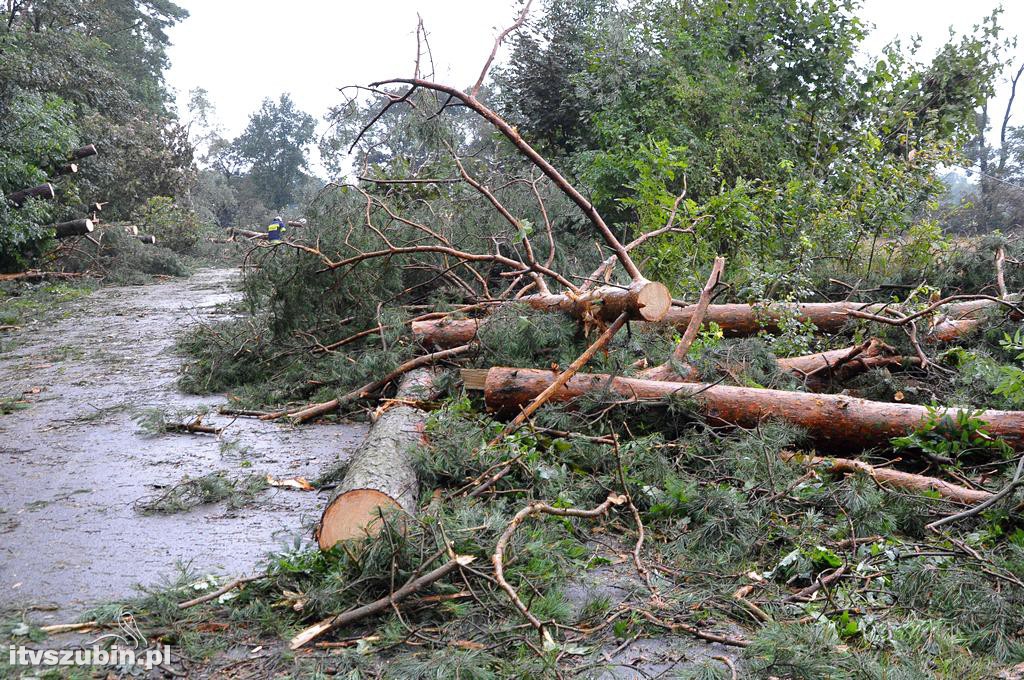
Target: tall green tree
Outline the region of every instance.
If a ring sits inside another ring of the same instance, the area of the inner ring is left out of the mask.
[[[277,209],[295,201],[299,191],[308,178],[307,172],[309,168],[307,153],[314,140],[315,121],[312,116],[298,109],[288,94],[282,94],[276,102],[268,98],[264,100],[260,109],[251,115],[246,129],[233,143],[233,152],[248,171],[249,179],[269,208]]]
[[[46,181],[75,145],[95,142],[101,154],[81,164],[81,174],[58,181],[58,201],[15,210],[5,203],[0,207],[0,268],[19,267],[44,247],[48,233],[45,225],[59,218],[78,216],[75,208],[84,202],[107,201],[107,218],[127,217],[154,195],[175,196],[188,182],[192,167],[192,150],[174,116],[163,74],[167,64],[167,28],[188,16],[186,11],[169,0],[11,0],[0,9],[0,194]]]
[[[891,44],[869,65],[855,59],[867,29],[858,17],[859,0],[658,0],[654,2],[603,3],[591,0],[548,0],[525,32],[516,37],[512,65],[496,74],[497,105],[527,137],[543,145],[588,188],[595,203],[624,235],[663,226],[681,193],[680,214],[696,224],[696,237],[680,236],[650,247],[656,271],[667,281],[692,268],[679,266],[697,249],[699,261],[725,253],[744,277],[760,271],[763,280],[750,286],[751,296],[786,278],[796,285],[802,269],[817,258],[860,254],[864,240],[897,234],[916,224],[923,208],[944,189],[934,170],[959,158],[976,129],[976,112],[993,90],[993,82],[1002,65],[1002,46],[996,14],[985,18],[963,37],[951,40],[928,63],[917,58],[917,45]]]

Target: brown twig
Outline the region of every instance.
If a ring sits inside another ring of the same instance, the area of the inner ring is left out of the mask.
[[[499,586],[507,593],[515,606],[542,636],[548,635],[542,622],[533,614],[504,577],[504,554],[508,543],[519,526],[529,517],[540,514],[546,514],[561,517],[594,518],[603,515],[614,505],[621,505],[626,501],[624,496],[610,493],[605,501],[591,510],[582,510],[570,508],[556,508],[542,502],[532,502],[515,515],[497,541],[492,558],[494,569],[494,577]]]
[[[421,576],[415,577],[406,582],[402,587],[388,595],[373,602],[326,619],[302,631],[290,640],[289,647],[293,651],[298,649],[333,629],[355,622],[369,616],[388,610],[407,597],[475,560],[474,556],[464,555],[454,557],[439,567]]]

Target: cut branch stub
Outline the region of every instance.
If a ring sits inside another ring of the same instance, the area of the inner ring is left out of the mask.
[[[55,235],[58,239],[67,237],[85,235],[94,231],[94,223],[89,219],[78,219],[54,225]]]
[[[97,154],[98,152],[96,147],[93,143],[85,146],[74,149],[70,155],[70,160],[80,160]]]
[[[9,194],[6,198],[17,207],[21,207],[29,198],[37,198],[45,200],[52,200],[55,196],[55,191],[52,184],[44,184],[28,188]]]
[[[326,506],[316,532],[317,541],[322,550],[328,550],[339,541],[365,537],[379,532],[382,512],[400,510],[411,516],[415,515],[418,496],[418,480],[411,458],[411,450],[422,440],[426,414],[415,406],[397,401],[385,409],[372,426],[365,441],[355,453],[343,480]],[[433,397],[435,374],[428,369],[418,369],[407,374],[400,384],[396,400],[406,401]]]
[[[609,393],[614,399],[634,401],[659,401],[673,397],[693,399],[704,416],[712,423],[754,428],[767,418],[776,418],[804,428],[815,441],[836,450],[852,450],[889,446],[891,438],[908,435],[928,420],[930,413],[925,406],[879,402],[839,395],[820,394],[696,383],[684,383],[625,378],[596,374],[577,374],[550,397],[551,402],[567,401],[586,394]],[[485,386],[485,400],[490,409],[504,413],[514,413],[551,385],[557,376],[549,370],[495,367],[488,370]],[[1024,412],[987,410],[978,415],[990,437],[1001,438],[1016,450],[1024,450]]]

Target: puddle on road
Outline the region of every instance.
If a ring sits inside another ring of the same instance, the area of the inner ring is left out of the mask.
[[[30,408],[0,416],[0,607],[57,606],[33,618],[39,623],[64,622],[94,603],[133,596],[136,584],[152,585],[175,573],[178,562],[199,572],[235,575],[255,571],[268,551],[306,540],[325,500],[314,493],[269,489],[251,506],[229,511],[223,502],[168,516],[144,516],[133,510],[133,502],[181,479],[222,471],[234,476],[260,472],[279,477],[303,476],[311,479],[349,454],[366,433],[363,425],[308,426],[296,429],[245,418],[234,419],[214,413],[223,397],[195,397],[178,392],[175,385],[181,358],[173,354],[174,336],[188,325],[228,314],[226,307],[235,297],[233,270],[202,270],[191,278],[140,287],[106,288],[62,306],[51,322],[36,324],[16,333],[16,348],[0,357],[1,396],[26,395]],[[170,434],[153,437],[141,432],[133,418],[147,407],[172,412],[206,406],[214,410],[203,422],[227,428],[221,436]]]

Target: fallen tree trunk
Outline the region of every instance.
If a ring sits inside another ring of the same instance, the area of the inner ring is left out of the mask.
[[[74,272],[50,272],[33,270],[23,272],[0,274],[0,282],[18,281],[33,282],[48,280],[69,280],[83,277],[85,274]]]
[[[94,225],[92,220],[83,218],[60,223],[54,225],[55,235],[58,239],[89,234],[94,231]]]
[[[51,200],[55,198],[55,191],[52,184],[44,184],[24,189],[13,193],[6,196],[7,200],[17,207],[21,207],[29,198],[37,198],[45,200]]]
[[[847,380],[861,373],[878,368],[894,368],[921,364],[917,358],[903,356],[896,353],[895,349],[875,337],[866,342],[850,347],[802,356],[779,359],[778,364],[781,369],[794,374],[803,381],[806,387],[814,391],[825,389],[834,382]]]
[[[54,170],[53,175],[56,176],[61,176],[69,174],[73,174],[77,173],[79,169],[77,164],[73,163],[69,163],[60,166]]]
[[[863,303],[838,302],[834,303],[807,303],[758,306],[743,304],[726,304],[708,305],[704,323],[715,322],[728,337],[741,337],[754,335],[761,330],[778,331],[780,319],[794,314],[797,319],[812,322],[823,333],[836,333],[853,317],[848,313],[852,310],[875,314],[884,310],[888,305],[880,303],[867,304]],[[434,319],[414,322],[412,326],[413,336],[427,347],[444,348],[467,343],[474,338],[479,327],[487,321],[486,317],[477,319]],[[928,334],[927,338],[940,342],[950,342],[977,328],[985,311],[1000,305],[989,299],[950,304],[944,310],[944,314]],[[560,295],[526,296],[517,301],[548,311],[572,311],[571,299]],[[660,322],[685,331],[698,308],[697,304],[684,307],[672,307]]]
[[[70,155],[70,160],[80,160],[97,154],[98,152],[96,147],[93,143],[85,146],[74,149]]]
[[[141,242],[145,244],[156,245],[156,239],[154,235],[139,234],[134,237]]]
[[[412,516],[416,514],[419,489],[417,477],[411,457],[411,449],[422,440],[427,414],[410,401],[436,398],[434,383],[436,374],[428,368],[421,368],[406,374],[399,385],[394,404],[387,406],[371,427],[365,441],[353,455],[345,476],[326,506],[316,531],[316,539],[322,550],[328,550],[340,541],[375,535],[381,529],[380,520],[383,512],[397,508]]]
[[[993,493],[954,484],[935,478],[882,467],[873,466],[858,460],[812,456],[805,456],[785,451],[781,456],[783,460],[796,462],[824,470],[832,474],[863,472],[880,483],[897,488],[919,492],[932,491],[947,499],[966,504],[975,504],[989,499]]]
[[[879,402],[844,396],[692,383],[667,382],[617,377],[599,374],[577,374],[550,397],[551,401],[567,401],[589,393],[607,392],[626,401],[662,400],[672,397],[693,399],[709,422],[716,425],[734,425],[747,428],[756,427],[763,419],[776,418],[804,428],[818,444],[843,451],[889,446],[891,438],[908,435],[928,420],[929,412],[925,406]],[[487,406],[498,413],[513,414],[552,384],[558,375],[548,370],[494,367],[487,371],[484,389]],[[985,423],[989,435],[1002,438],[1015,449],[1024,450],[1024,412],[986,410],[977,415]]]

